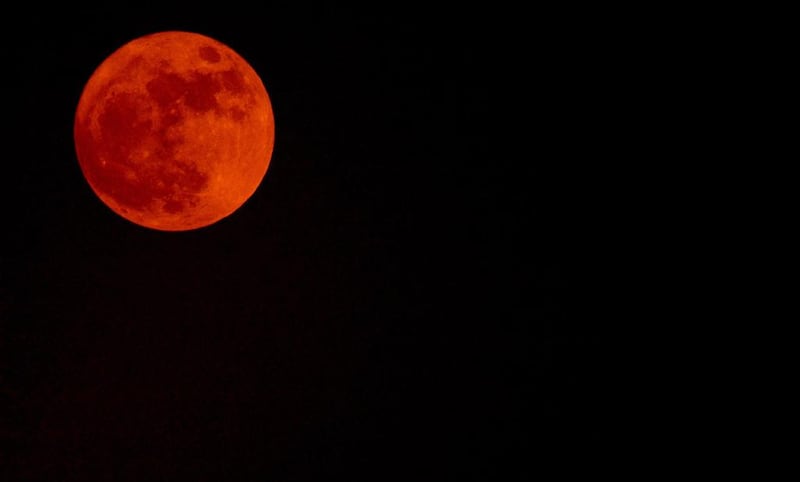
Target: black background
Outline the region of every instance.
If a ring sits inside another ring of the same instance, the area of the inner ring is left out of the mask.
[[[497,115],[493,107],[516,85],[504,63],[513,45],[496,36],[504,27],[500,17],[474,10],[436,14],[407,7],[345,10],[261,6],[259,10],[226,2],[211,9],[128,6],[36,12],[30,7],[6,18],[2,48],[7,122],[2,187],[4,213],[0,273],[0,463],[9,480],[231,480],[438,480],[447,476],[485,480],[525,480],[554,456],[576,456],[601,443],[596,321],[579,317],[570,239],[564,234],[568,198],[555,174],[562,150],[549,148],[558,119],[541,128],[542,110]],[[83,85],[100,62],[128,40],[163,29],[202,32],[229,45],[251,63],[268,88],[275,115],[277,141],[268,173],[254,196],[234,214],[210,227],[179,234],[143,229],[115,215],[96,198],[80,173],[72,141],[72,119]],[[521,49],[510,61],[544,79],[553,72],[538,50]],[[556,94],[541,84],[523,87],[544,109]],[[523,140],[523,150],[507,152],[512,137]]]

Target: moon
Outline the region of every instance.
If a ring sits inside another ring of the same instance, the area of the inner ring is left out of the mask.
[[[218,40],[193,32],[165,31],[139,37],[118,48],[97,67],[85,85],[76,109],[74,125],[75,149],[82,173],[95,194],[114,212],[137,225],[163,231],[186,231],[208,226],[232,214],[250,198],[263,180],[269,165],[274,145],[274,118],[269,95],[258,74],[239,54]]]

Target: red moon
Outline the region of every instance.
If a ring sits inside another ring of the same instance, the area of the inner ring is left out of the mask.
[[[266,174],[274,145],[274,118],[269,96],[258,74],[238,53],[219,41],[196,33],[169,31],[147,35],[133,40],[116,50],[97,67],[84,88],[75,113],[74,136],[76,152],[83,175],[100,200],[120,216],[139,225],[162,231],[186,231],[210,225],[236,211],[255,191]]]

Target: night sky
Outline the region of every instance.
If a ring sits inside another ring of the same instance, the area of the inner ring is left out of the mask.
[[[552,133],[539,127],[501,128],[510,119],[493,115],[498,78],[506,76],[495,50],[501,49],[480,11],[443,15],[399,9],[382,11],[269,7],[249,12],[225,2],[213,9],[115,7],[56,12],[28,8],[3,19],[2,55],[5,115],[0,286],[0,480],[85,481],[426,480],[527,480],[546,458],[592,448],[601,439],[596,353],[598,330],[577,315],[570,245],[558,229],[566,200],[556,180],[546,178],[560,158],[542,146]],[[276,141],[269,170],[256,193],[234,214],[209,227],[182,233],[159,232],[135,225],[114,214],[94,195],[79,169],[72,138],[73,116],[83,86],[99,63],[128,40],[161,30],[187,30],[213,37],[238,51],[262,77],[275,111]],[[499,147],[519,134],[526,150],[509,153]],[[533,122],[534,112],[518,112],[519,123]]]

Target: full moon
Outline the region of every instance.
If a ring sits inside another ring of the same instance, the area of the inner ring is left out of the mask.
[[[93,191],[105,205],[125,219],[144,227],[165,231],[186,231],[210,225],[230,215],[245,203],[257,189],[266,174],[274,145],[274,118],[268,93],[258,74],[238,53],[219,41],[197,33],[168,31],[136,38],[115,51],[98,66],[84,87],[75,113],[74,138],[77,157],[83,174]]]

